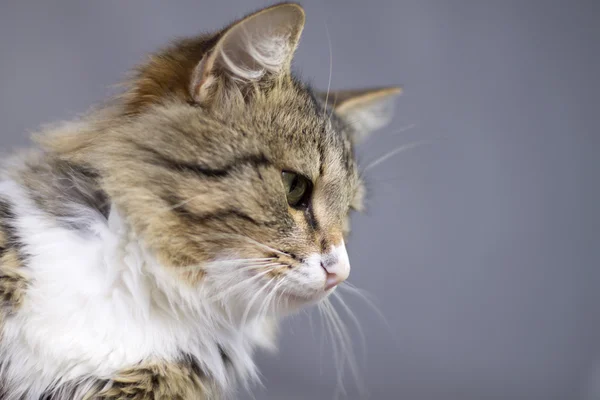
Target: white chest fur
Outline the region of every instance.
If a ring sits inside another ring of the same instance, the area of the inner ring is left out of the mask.
[[[117,371],[148,359],[174,360],[183,353],[196,357],[202,368],[223,386],[227,386],[231,377],[222,359],[219,346],[226,349],[238,376],[245,378],[256,375],[250,353],[260,335],[258,320],[242,331],[228,328],[219,310],[206,304],[201,289],[183,289],[171,284],[173,277],[145,251],[142,244],[131,235],[116,210],[112,209],[108,224],[99,216],[95,221],[88,213],[84,217],[92,222],[86,235],[62,226],[42,213],[13,181],[5,181],[0,184],[0,194],[14,205],[17,228],[28,254],[26,267],[31,279],[25,302],[18,312],[4,321],[2,339],[0,343],[0,358],[3,362],[3,375],[17,391],[35,399],[51,384],[62,381],[83,379],[89,376],[107,378]]]

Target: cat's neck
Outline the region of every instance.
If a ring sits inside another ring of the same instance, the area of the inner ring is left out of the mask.
[[[225,310],[207,299],[200,288],[184,288],[176,284],[168,269],[160,266],[143,244],[131,231],[116,208],[112,207],[107,219],[101,218],[88,223],[85,235],[59,223],[40,209],[23,188],[12,180],[0,182],[0,195],[12,205],[15,216],[15,226],[28,256],[24,266],[30,279],[26,300],[15,315],[5,319],[0,347],[0,356],[13,380],[25,382],[37,370],[37,386],[41,389],[58,380],[68,380],[91,376],[107,378],[119,371],[145,360],[154,359],[175,360],[183,355],[194,357],[207,375],[225,388],[234,378],[253,378],[256,374],[251,351],[263,336],[263,321],[250,321],[243,329],[230,321]]]

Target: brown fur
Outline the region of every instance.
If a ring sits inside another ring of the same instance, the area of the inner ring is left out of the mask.
[[[26,190],[29,197],[35,202],[36,206],[45,211],[52,216],[60,223],[74,229],[85,230],[87,221],[97,218],[99,214],[105,218],[108,216],[110,204],[109,200],[99,184],[97,172],[85,166],[69,163],[48,154],[41,157],[38,153],[31,153],[23,156],[21,167],[12,173],[12,178]],[[88,218],[84,218],[83,212],[87,213]]]
[[[128,217],[135,230],[144,237],[165,264],[174,266],[197,265],[215,258],[224,247],[236,248],[247,257],[273,256],[231,235],[244,235],[293,255],[298,259],[341,241],[343,221],[347,218],[348,208],[360,186],[350,138],[336,117],[327,114],[309,89],[287,73],[240,92],[230,93],[228,104],[214,108],[204,108],[188,104],[188,99],[176,96],[187,91],[188,80],[182,78],[181,68],[194,63],[177,63],[178,69],[169,68],[172,62],[186,56],[189,48],[202,49],[215,38],[200,37],[194,40],[187,40],[152,58],[149,64],[140,69],[140,74],[130,85],[132,89],[125,96],[125,109],[137,95],[142,97],[146,110],[133,117],[117,119],[110,131],[98,132],[93,125],[89,130],[43,139],[44,146],[61,160],[98,171],[103,189]],[[282,193],[280,170],[299,171],[314,181],[314,218],[317,222],[316,229],[310,226],[304,213],[290,209]],[[194,168],[213,171],[207,174],[194,172]],[[171,83],[162,86],[156,79]],[[221,172],[228,170],[216,177],[214,171]],[[292,266],[297,262],[287,260]]]
[[[290,71],[289,64],[304,24],[304,13],[299,6],[286,5],[280,10],[290,25],[282,28],[290,53],[281,69],[271,68],[254,81],[236,79],[217,62],[218,51],[232,30],[253,16],[247,17],[214,34],[181,40],[153,55],[137,70],[122,96],[78,122],[69,124],[37,136],[42,152],[27,156],[21,166],[10,171],[10,176],[25,189],[37,207],[60,223],[85,234],[88,222],[107,217],[113,205],[120,211],[133,231],[166,268],[178,271],[182,285],[197,285],[206,275],[202,265],[227,256],[250,258],[270,257],[284,266],[269,272],[272,278],[284,277],[312,254],[324,254],[340,244],[349,231],[348,216],[352,209],[360,209],[364,190],[355,161],[351,126],[306,85],[297,80]],[[178,399],[211,399],[219,396],[194,359],[184,357],[180,361],[146,360],[141,364],[119,372],[107,380],[87,377],[70,386],[52,388],[46,398],[62,392],[61,399],[89,387],[86,399],[131,399],[135,400]],[[0,201],[0,296],[5,314],[17,309],[25,301],[28,281],[22,265],[26,256],[13,229],[10,204]],[[302,175],[311,182],[310,204],[302,209],[289,205],[281,177],[282,170]],[[361,103],[346,93],[343,97],[344,112]],[[354,93],[371,102],[379,96],[367,90]],[[252,15],[268,15],[266,10]]]
[[[185,39],[175,43],[158,54],[150,56],[148,61],[136,70],[128,91],[122,96],[123,106],[122,113],[126,116],[138,115],[149,107],[162,101],[167,97],[176,98],[184,102],[194,102],[188,89],[191,81],[191,73],[204,54],[214,45],[220,34],[202,36],[192,39]]]
[[[171,363],[161,362],[149,362],[120,372],[103,388],[97,387],[91,390],[84,396],[84,400],[158,400],[162,399],[177,400],[196,400],[214,399],[216,395],[215,389],[206,382],[206,378],[195,362],[189,359],[185,359],[178,362]]]
[[[13,226],[14,215],[11,206],[7,202],[0,200],[0,301],[2,305],[0,309],[5,316],[13,313],[21,306],[24,300],[28,284],[27,274],[23,269],[23,265],[25,256],[22,249],[22,246]]]

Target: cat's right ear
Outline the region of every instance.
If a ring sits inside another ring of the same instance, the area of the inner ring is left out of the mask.
[[[206,104],[216,98],[220,92],[229,88],[252,84],[267,79],[272,79],[281,74],[289,74],[292,58],[304,26],[305,16],[303,9],[297,4],[287,3],[273,6],[259,11],[244,18],[230,26],[220,33],[220,37],[214,47],[206,53],[194,70],[190,86],[190,93],[195,102],[202,104]]]

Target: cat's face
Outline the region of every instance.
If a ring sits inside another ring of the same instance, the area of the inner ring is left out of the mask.
[[[305,88],[290,80],[270,92],[248,98],[243,107],[222,114],[217,112],[208,113],[192,105],[172,104],[147,115],[125,129],[126,141],[119,140],[118,156],[114,160],[114,180],[120,191],[112,194],[136,226],[161,254],[163,263],[177,267],[181,277],[193,286],[207,280],[224,290],[242,280],[262,274],[243,290],[253,293],[265,284],[265,294],[275,288],[298,301],[312,301],[325,295],[348,276],[350,267],[344,241],[350,207],[360,207],[361,185],[349,137],[340,124],[329,116]]]
[[[397,91],[393,89],[339,93],[321,97],[293,78],[288,68],[304,22],[303,10],[296,5],[280,5],[254,14],[227,28],[216,37],[182,42],[162,53],[142,69],[127,100],[128,122],[112,129],[100,140],[98,161],[108,193],[141,237],[178,279],[180,284],[223,295],[220,300],[229,305],[238,304],[240,308],[265,305],[264,311],[286,312],[300,305],[315,302],[328,294],[349,276],[350,266],[344,238],[348,231],[348,217],[352,209],[360,208],[363,190],[354,156],[352,136],[380,126],[387,117],[384,101]],[[328,103],[337,99],[337,108]]]

